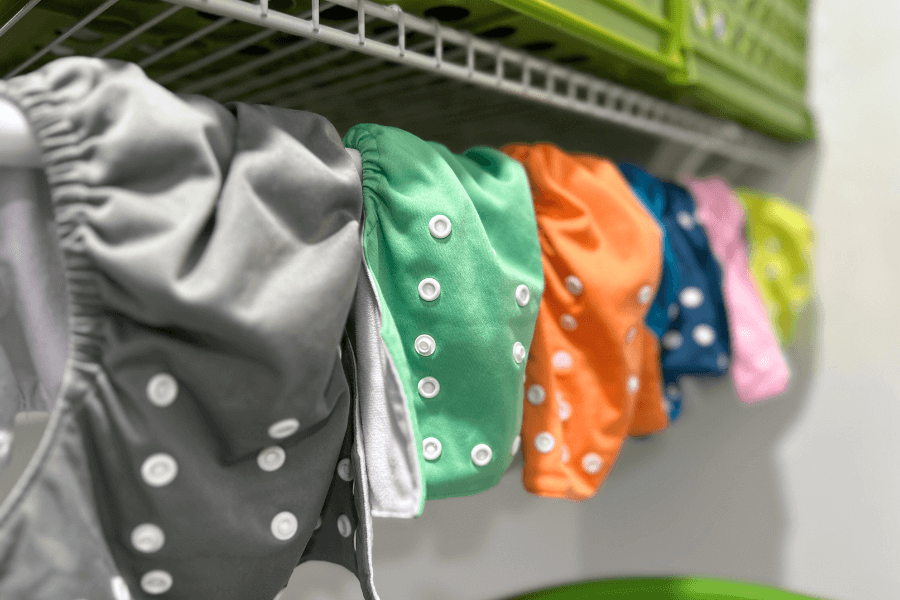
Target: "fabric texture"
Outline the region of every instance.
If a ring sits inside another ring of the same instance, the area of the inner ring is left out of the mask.
[[[737,189],[737,195],[744,205],[748,214],[747,237],[750,249],[750,265],[780,342],[787,345],[793,341],[799,316],[812,297],[813,289],[813,263],[814,227],[809,215],[791,203],[778,197],[747,189]]]
[[[726,373],[730,364],[731,342],[722,289],[722,271],[712,252],[706,231],[696,217],[694,200],[684,188],[672,183],[661,181],[635,165],[621,164],[620,169],[633,188],[643,190],[643,196],[651,198],[661,195],[666,198],[662,220],[679,267],[680,288],[678,292],[678,302],[670,305],[668,329],[661,339],[661,364],[670,418],[674,421],[681,414],[683,403],[679,380],[682,376],[718,377]]]
[[[354,399],[346,370],[352,370],[352,355],[339,349],[362,261],[358,225],[363,201],[357,172],[332,125],[311,113],[237,103],[223,106],[203,97],[174,95],[151,80],[133,63],[67,57],[0,85],[0,93],[22,109],[39,141],[52,211],[47,224],[55,234],[45,255],[60,251],[65,293],[66,359],[51,418],[40,446],[24,475],[0,509],[0,598],[38,600],[66,598],[272,600],[304,556],[328,560],[358,571],[365,597],[372,599],[369,520],[362,500],[351,500],[345,476],[364,477],[352,435]],[[321,531],[341,536],[337,546],[314,533],[321,517]],[[49,300],[46,317],[60,318]],[[20,288],[17,305],[30,296]],[[53,376],[42,384],[52,390]]]
[[[791,380],[789,370],[749,267],[747,244],[743,235],[746,218],[742,206],[727,183],[717,177],[705,180],[689,179],[685,181],[697,204],[697,216],[706,229],[714,253],[722,266],[724,299],[728,315],[729,327],[733,335],[731,373],[736,393],[743,402],[758,402],[783,393]]]
[[[407,474],[405,481],[421,480],[422,500],[475,494],[494,486],[511,463],[521,425],[524,370],[543,289],[540,249],[526,175],[521,165],[496,150],[475,147],[460,155],[398,129],[363,123],[352,128],[344,137],[344,144],[361,152],[365,214],[363,245],[366,266],[380,309],[380,334],[392,366],[387,372],[398,379],[408,410],[382,413],[380,421],[363,421],[363,436],[387,434],[406,427],[408,417],[414,437],[418,473]],[[395,467],[372,465],[391,456],[407,456],[407,450],[379,454],[368,452],[372,439],[364,439],[370,473],[385,473]],[[410,441],[403,435],[394,442],[406,447]],[[403,421],[399,426],[383,420],[391,418]],[[372,494],[376,494],[379,482],[371,482]],[[396,408],[396,397],[383,401]]]
[[[523,163],[530,181],[540,238],[546,283],[527,372],[523,425],[523,484],[529,492],[543,496],[583,500],[593,495],[608,475],[627,435],[643,435],[664,429],[669,421],[663,404],[658,342],[645,320],[661,279],[663,246],[660,226],[635,197],[613,163],[595,156],[569,154],[551,144],[509,145],[502,150]]]

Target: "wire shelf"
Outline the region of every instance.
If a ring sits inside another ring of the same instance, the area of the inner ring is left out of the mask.
[[[237,100],[312,111],[324,105],[348,115],[359,103],[385,103],[392,106],[398,121],[422,119],[416,98],[440,92],[450,99],[461,86],[482,88],[552,106],[689,147],[694,161],[700,156],[717,155],[741,164],[772,171],[782,168],[793,147],[732,123],[689,109],[503,45],[403,11],[398,7],[381,5],[367,0],[312,1],[308,11],[293,16],[270,9],[269,0],[253,4],[240,0],[159,0],[157,14],[88,55],[112,58],[124,50],[142,49],[143,57],[136,61],[153,79],[177,93],[204,94],[222,102]],[[4,79],[23,73],[53,58],[75,53],[66,43],[71,37],[90,33],[91,24],[119,1],[105,0],[60,34],[5,74]],[[141,40],[161,31],[186,8],[205,14],[209,23],[162,45]],[[445,104],[433,118],[464,121],[466,112],[502,110],[499,99],[473,107]],[[205,51],[195,48],[236,24],[258,26],[237,39]],[[8,34],[41,0],[30,0],[0,30],[0,37]],[[345,14],[341,23],[322,17],[336,10]],[[282,40],[286,33],[292,36],[287,44],[263,46],[275,39]]]

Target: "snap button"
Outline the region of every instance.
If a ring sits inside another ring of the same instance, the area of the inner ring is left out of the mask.
[[[156,552],[162,548],[165,541],[165,537],[163,531],[156,524],[146,523],[133,528],[130,538],[133,547],[137,550],[144,553],[152,553]]]
[[[152,570],[143,575],[140,582],[141,587],[145,593],[152,595],[159,595],[169,591],[173,584],[172,576],[166,571],[162,570]]]
[[[545,398],[545,389],[540,385],[536,384],[529,387],[526,395],[527,399],[531,404],[536,406],[542,404]]]
[[[422,334],[417,337],[415,341],[415,348],[418,354],[425,356],[430,356],[435,351],[435,341],[430,335]]]
[[[687,287],[680,293],[679,298],[682,305],[690,309],[694,309],[698,307],[703,303],[704,297],[702,291],[696,287]]]
[[[692,334],[693,339],[698,345],[706,347],[710,346],[715,340],[716,336],[714,330],[708,324],[699,324],[693,329]]]
[[[694,221],[690,213],[685,211],[681,211],[677,213],[676,218],[678,223],[683,229],[688,230],[693,229],[694,225]]]
[[[13,435],[10,431],[4,430],[0,430],[0,460],[4,459],[9,453],[12,447]]]
[[[471,458],[474,464],[478,466],[484,466],[491,462],[492,456],[492,449],[487,445],[482,443],[475,446],[471,452]]]
[[[131,600],[131,595],[127,585],[123,578],[120,576],[115,576],[111,578],[111,586],[113,595],[116,600]]]
[[[159,407],[166,407],[173,403],[177,396],[178,392],[178,385],[174,377],[167,373],[160,373],[153,376],[149,381],[146,388],[146,394],[149,401],[153,404]]]
[[[650,301],[653,291],[652,287],[648,285],[644,285],[639,291],[638,300],[641,305],[645,305]]]
[[[451,232],[452,226],[449,218],[443,215],[436,215],[429,221],[429,229],[433,237],[440,239],[447,237]]]
[[[573,316],[568,314],[561,315],[560,323],[562,328],[569,331],[575,330],[577,326],[577,321]]]
[[[571,294],[576,296],[581,294],[583,291],[583,283],[577,276],[571,275],[566,277],[565,281],[565,285],[567,289]]]
[[[289,540],[296,534],[298,527],[298,521],[293,513],[285,511],[276,515],[273,519],[270,527],[272,535],[277,539],[283,541]]]
[[[352,532],[352,525],[350,519],[346,515],[342,514],[337,517],[337,527],[338,531],[342,537],[346,538],[350,536]]]
[[[553,354],[551,361],[554,368],[561,369],[567,369],[572,367],[573,363],[573,358],[568,352],[564,351],[558,351]]]
[[[513,347],[513,356],[516,363],[521,363],[525,359],[527,352],[524,346],[520,342],[516,342]]]
[[[541,432],[536,437],[534,443],[536,448],[540,453],[545,454],[549,453],[555,447],[555,440],[551,434],[547,432]]]
[[[721,369],[726,369],[729,364],[729,360],[728,356],[724,353],[720,353],[717,358],[717,366]]]
[[[142,477],[147,484],[156,487],[162,487],[172,482],[176,476],[178,471],[178,466],[176,460],[170,455],[163,453],[157,453],[147,458],[142,465],[141,470]]]
[[[274,439],[282,439],[291,436],[299,430],[300,425],[298,420],[294,418],[288,418],[277,422],[270,426],[268,430],[268,435]]]
[[[430,376],[426,376],[419,381],[418,386],[418,390],[421,396],[425,398],[432,398],[438,394],[440,387],[438,380],[435,378]]]
[[[426,301],[432,301],[439,297],[441,290],[439,282],[433,278],[425,278],[418,284],[418,292],[421,298]]]
[[[562,397],[561,393],[557,393],[557,404],[559,417],[562,422],[566,421],[571,417],[572,411],[571,405],[564,399]]]
[[[760,369],[764,370],[768,370],[771,366],[771,359],[769,355],[762,355],[757,361],[757,365]]]
[[[511,449],[511,455],[515,455],[518,451],[520,447],[521,441],[521,437],[522,436],[518,435],[514,438]]]
[[[258,466],[264,471],[271,472],[278,470],[284,463],[286,459],[286,454],[284,449],[277,445],[273,445],[260,451],[257,457]]]
[[[662,341],[663,348],[670,351],[678,349],[683,344],[683,337],[680,332],[672,330],[668,332],[663,336]]]
[[[636,331],[637,331],[635,327],[631,327],[633,328],[630,328],[626,336],[626,344],[630,344],[634,339],[636,335]]]
[[[633,394],[637,392],[639,387],[639,380],[637,376],[633,375],[628,378],[627,386],[629,394]]]
[[[431,461],[435,460],[440,456],[442,449],[441,442],[432,436],[423,440],[423,454],[425,459]]]
[[[516,301],[519,305],[523,307],[527,305],[530,300],[530,290],[526,285],[522,284],[517,287],[515,294]]]
[[[345,458],[340,460],[337,467],[337,472],[340,478],[345,481],[348,482],[353,479],[353,475],[351,467],[351,461],[349,458]]]
[[[584,455],[582,459],[582,467],[587,474],[595,474],[600,471],[602,464],[602,458],[597,454],[592,452]]]
[[[679,307],[677,303],[671,303],[668,308],[668,316],[670,320],[676,319],[679,313]]]

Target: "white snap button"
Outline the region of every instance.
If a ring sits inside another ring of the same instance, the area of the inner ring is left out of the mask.
[[[562,444],[560,449],[561,457],[561,462],[566,465],[570,459],[570,452],[568,447],[564,444]]]
[[[555,440],[551,434],[547,432],[541,432],[536,437],[534,442],[536,450],[543,454],[549,453],[555,445]]]
[[[435,350],[436,345],[434,340],[430,335],[422,334],[417,337],[415,341],[415,348],[418,354],[425,356],[430,356]]]
[[[298,527],[298,522],[296,516],[290,512],[285,511],[277,514],[273,519],[270,527],[272,535],[277,539],[283,541],[289,540],[296,534]]]
[[[572,275],[566,277],[565,281],[565,285],[567,289],[571,294],[576,296],[581,294],[583,291],[583,284],[581,280],[577,277]]]
[[[697,344],[704,347],[710,346],[715,340],[716,336],[714,330],[708,324],[699,324],[692,330],[692,337]]]
[[[677,303],[672,303],[668,308],[668,316],[670,320],[676,319],[679,313],[679,308]]]
[[[683,229],[688,230],[693,229],[694,225],[694,221],[690,213],[684,211],[680,211],[676,217],[678,223]]]
[[[347,482],[351,481],[353,479],[353,475],[351,465],[351,461],[349,458],[345,458],[340,460],[337,467],[337,473],[341,479]]]
[[[173,403],[177,396],[178,392],[178,385],[174,377],[167,373],[160,373],[153,376],[149,381],[146,388],[146,394],[149,401],[153,404],[159,407],[166,407]]]
[[[152,595],[159,595],[165,593],[170,590],[173,584],[172,576],[166,571],[160,570],[152,570],[143,575],[140,582],[141,587],[145,593]]]
[[[270,426],[268,430],[268,435],[274,439],[282,439],[291,436],[299,430],[300,425],[298,420],[294,418],[289,418],[277,422]]]
[[[717,366],[721,369],[725,369],[729,366],[729,361],[728,356],[724,353],[720,353],[717,359]]]
[[[156,552],[162,548],[165,541],[165,537],[163,531],[156,524],[146,523],[137,526],[133,530],[130,537],[133,547],[137,550],[144,553],[152,553]]]
[[[0,430],[0,460],[4,459],[9,453],[12,447],[13,435],[10,431],[4,430]]]
[[[260,451],[257,457],[258,466],[264,471],[271,472],[278,470],[284,463],[286,459],[286,454],[284,449],[277,445],[273,445]]]
[[[536,384],[529,387],[526,395],[527,399],[531,404],[536,406],[542,404],[545,398],[545,389],[540,385]]]
[[[418,292],[421,298],[426,301],[432,301],[439,297],[441,292],[441,287],[438,281],[433,278],[425,278],[418,284]]]
[[[678,398],[680,395],[680,391],[678,386],[674,384],[669,384],[666,388],[666,394],[671,398]]]
[[[176,460],[170,455],[163,453],[157,453],[147,458],[143,463],[141,469],[141,473],[142,477],[147,484],[156,487],[160,487],[170,484],[175,478],[178,471],[178,466]]]
[[[602,466],[602,458],[597,454],[592,452],[584,455],[582,459],[582,467],[587,474],[595,474],[599,472]]]
[[[513,349],[513,356],[516,363],[521,363],[526,358],[527,352],[524,346],[519,342],[515,342]]]
[[[668,332],[663,336],[662,341],[663,348],[670,351],[680,348],[683,342],[683,337],[680,332],[672,330]]]
[[[701,290],[696,287],[687,287],[680,293],[679,298],[680,301],[683,306],[690,309],[694,309],[700,306],[704,300],[704,296]]]
[[[426,376],[419,381],[418,386],[418,390],[421,396],[425,398],[432,398],[438,394],[440,387],[438,380],[435,378],[430,376]]]
[[[551,360],[553,368],[562,369],[567,369],[572,367],[573,363],[573,358],[567,351],[558,351],[553,354]]]
[[[131,600],[131,595],[127,585],[123,578],[120,576],[115,576],[111,578],[111,586],[113,595],[115,600]]]
[[[529,303],[530,299],[530,289],[525,285],[523,284],[518,286],[515,293],[516,301],[520,306],[524,307]]]
[[[314,530],[316,530],[320,529],[322,524],[322,520],[321,517],[318,517],[317,522],[314,528]]]
[[[639,387],[639,380],[637,376],[633,375],[628,378],[627,387],[629,394],[633,394],[637,392]]]
[[[635,327],[631,327],[633,328],[630,328],[626,336],[626,344],[630,344],[634,339],[637,331]]]
[[[435,460],[440,456],[442,449],[441,442],[432,436],[423,440],[423,454],[426,460]]]
[[[449,218],[443,215],[436,215],[429,221],[429,229],[433,237],[441,239],[447,237],[451,232],[452,226]]]
[[[492,450],[487,444],[477,444],[471,452],[471,458],[474,464],[478,466],[485,466],[492,460]]]
[[[648,285],[644,285],[639,291],[638,300],[641,305],[644,305],[648,303],[652,297],[653,291],[652,287]]]
[[[521,436],[517,435],[514,439],[512,444],[511,451],[511,455],[515,455],[518,451],[520,447],[521,441]]]
[[[568,314],[561,315],[560,323],[562,328],[569,331],[575,330],[577,327],[577,321],[573,316]]]
[[[341,536],[346,538],[350,536],[352,532],[352,525],[350,519],[346,515],[342,514],[337,517],[337,529]]]
[[[760,369],[765,370],[769,369],[771,366],[771,358],[767,355],[763,355],[757,360],[757,365]]]
[[[558,392],[557,397],[557,405],[559,417],[562,422],[566,421],[571,417],[572,411],[571,405],[565,400],[561,396]]]

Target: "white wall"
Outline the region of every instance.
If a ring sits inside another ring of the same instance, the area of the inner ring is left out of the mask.
[[[546,586],[587,579],[642,574],[702,574],[764,583],[839,600],[892,600],[900,597],[900,448],[896,425],[900,420],[900,338],[897,228],[900,223],[900,50],[900,4],[894,0],[818,0],[812,22],[811,100],[820,120],[820,146],[767,186],[808,207],[817,225],[816,271],[819,300],[806,314],[790,356],[796,375],[788,394],[777,400],[749,408],[737,400],[727,379],[684,386],[687,402],[684,417],[667,432],[648,441],[630,441],[613,473],[596,497],[580,504],[534,497],[524,492],[514,468],[495,489],[475,497],[429,502],[422,518],[412,521],[375,521],[375,579],[383,600],[485,600]],[[323,563],[299,567],[283,600],[360,599],[357,582],[341,568]],[[43,419],[23,423],[17,447],[18,466],[35,443]],[[0,478],[4,490],[19,469],[15,466]]]

